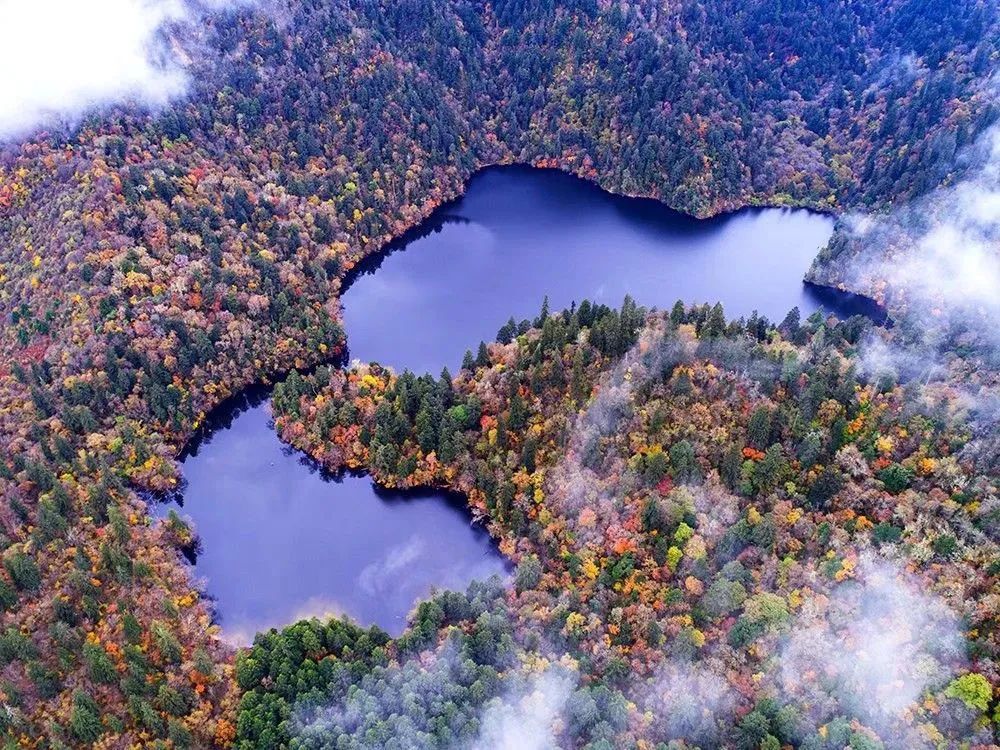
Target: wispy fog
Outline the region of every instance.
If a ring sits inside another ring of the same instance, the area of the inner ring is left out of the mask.
[[[842,584],[828,597],[818,597],[806,605],[795,621],[778,659],[778,684],[782,697],[806,708],[811,724],[818,727],[841,713],[860,717],[892,746],[916,746],[908,731],[906,712],[927,689],[939,689],[953,676],[955,667],[964,663],[964,641],[958,616],[939,598],[927,592],[921,582],[909,576],[898,563],[866,553],[859,562],[856,581]]]
[[[881,217],[849,217],[849,230],[861,247],[860,256],[851,260],[852,267],[843,269],[848,286],[868,294],[885,295],[914,322],[928,330],[944,332],[955,326],[973,329],[994,344],[1000,341],[994,326],[1000,311],[1000,208],[1000,126],[986,132],[965,157],[977,167],[955,184],[938,189]]]
[[[576,684],[575,675],[571,676],[563,670],[550,670],[531,677],[526,685],[521,685],[489,703],[481,718],[481,733],[473,750],[547,750],[559,747],[558,738],[555,728],[563,724],[561,714]]]
[[[93,107],[129,102],[155,108],[184,93],[189,80],[186,57],[171,34],[206,11],[223,7],[222,0],[196,4],[187,0],[0,0],[0,47],[4,52],[5,68],[0,80],[0,139],[24,136],[39,128],[74,122]]]

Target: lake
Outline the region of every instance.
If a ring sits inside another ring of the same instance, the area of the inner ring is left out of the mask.
[[[555,171],[512,167],[485,170],[471,180],[465,197],[438,210],[425,224],[358,268],[342,298],[350,357],[437,374],[444,365],[456,372],[464,351],[490,339],[508,318],[534,317],[547,294],[553,312],[583,298],[617,306],[626,293],[647,306],[669,307],[676,300],[722,302],[729,315],[749,315],[755,310],[779,322],[793,305],[806,316],[820,307],[826,293],[803,286],[802,278],[812,259],[832,233],[833,219],[812,212],[782,209],[748,210],[706,221],[693,220],[651,201],[613,196],[583,181]],[[217,617],[228,639],[247,643],[255,631],[314,615],[347,614],[364,625],[377,624],[394,634],[402,631],[408,611],[435,587],[462,589],[473,579],[509,574],[508,566],[483,530],[472,525],[461,499],[439,492],[397,493],[380,490],[366,477],[327,477],[308,460],[279,441],[270,424],[265,392],[254,390],[210,416],[210,428],[190,446],[184,461],[183,513],[193,519],[201,544],[194,569],[215,601]],[[845,314],[866,311],[864,301],[831,294],[826,308]]]
[[[442,208],[423,225],[379,255],[364,261],[342,298],[350,357],[436,375],[445,364],[455,372],[466,349],[475,351],[480,340],[491,341],[508,318],[535,318],[546,295],[553,311],[585,299],[617,307],[627,293],[646,306],[670,307],[678,298],[690,302],[721,302],[731,318],[758,312],[779,323],[793,306],[798,306],[804,318],[822,306],[846,314],[863,311],[863,302],[804,286],[802,279],[815,255],[832,234],[833,218],[804,210],[750,209],[709,220],[699,220],[671,211],[655,201],[614,196],[589,183],[555,170],[508,167],[484,170],[472,179],[464,198]]]
[[[228,641],[248,644],[256,631],[310,617],[348,614],[361,624],[378,624],[395,635],[404,630],[406,613],[434,587],[464,590],[470,581],[507,573],[507,566],[484,529],[472,525],[462,497],[434,491],[395,491],[378,488],[366,476],[327,476],[308,458],[279,441],[272,428],[263,392],[253,391],[213,415],[214,429],[191,445],[182,465],[185,479],[182,511],[193,518],[200,541],[195,574],[206,579],[208,593],[216,599],[217,617]]]

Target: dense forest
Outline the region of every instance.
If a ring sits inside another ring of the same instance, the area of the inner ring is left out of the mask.
[[[1000,498],[995,476],[979,474],[957,390],[898,381],[891,371],[860,375],[858,345],[872,334],[868,320],[800,319],[794,310],[779,326],[758,318],[727,322],[720,306],[646,314],[627,299],[620,311],[592,305],[507,326],[453,377],[391,373],[373,364],[292,376],[273,391],[277,426],[284,438],[332,469],[362,467],[387,486],[435,485],[459,491],[518,565],[512,591],[501,597],[482,585],[421,604],[409,631],[397,640],[370,632],[356,656],[341,653],[342,625],[300,624],[261,638],[236,662],[242,697],[236,743],[243,748],[287,743],[293,733],[297,747],[372,747],[391,736],[403,747],[472,747],[493,710],[539,691],[565,714],[557,746],[626,747],[684,741],[683,746],[858,748],[991,743],[996,706]],[[329,676],[350,668],[364,677],[347,681]]]
[[[430,709],[413,707],[407,730],[459,742],[480,705],[502,713],[497,697],[531,693],[535,672],[572,685],[582,718],[566,730],[566,742],[672,741],[671,731],[645,718],[674,712],[627,691],[671,658],[718,660],[749,743],[867,747],[879,733],[860,708],[823,695],[821,739],[782,726],[786,706],[770,703],[753,670],[775,651],[789,621],[858,569],[867,546],[901,545],[912,564],[967,619],[969,669],[931,693],[904,724],[940,741],[988,735],[983,717],[994,709],[993,485],[957,459],[964,433],[948,419],[947,402],[891,383],[857,383],[847,370],[861,324],[787,321],[778,337],[767,321],[726,322],[720,310],[678,311],[668,321],[627,306],[618,312],[592,306],[507,328],[453,379],[333,369],[302,379],[294,371],[335,360],[345,345],[337,294],[353,266],[458,193],[472,172],[488,164],[519,162],[560,167],[621,193],[651,196],[700,217],[750,204],[883,208],[952,181],[959,155],[997,119],[988,78],[1000,45],[1000,12],[992,2],[928,0],[603,2],[305,0],[207,11],[197,35],[172,30],[171,44],[187,52],[194,84],[187,97],[153,114],[124,106],[0,147],[0,610],[0,729],[13,747],[274,746],[301,694],[313,701],[395,692],[435,671],[453,698]],[[303,625],[268,636],[239,658],[222,641],[178,551],[192,539],[184,520],[152,521],[143,492],[169,492],[178,485],[177,455],[214,405],[248,385],[290,373],[274,400],[286,438],[330,465],[364,466],[386,483],[459,487],[520,567],[513,593],[489,584],[424,605],[410,633],[397,641],[341,623]],[[642,368],[645,410],[612,413],[597,442],[574,436],[578,410],[591,414],[605,378]],[[549,502],[547,471],[590,471],[586,493]],[[712,747],[731,731],[722,712],[696,734],[675,733]],[[387,730],[377,712],[349,726],[379,747]],[[940,674],[959,669],[960,653],[930,653]],[[645,362],[645,335],[659,360]]]

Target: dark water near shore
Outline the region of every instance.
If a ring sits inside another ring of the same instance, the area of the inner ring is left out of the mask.
[[[193,517],[200,540],[195,573],[207,580],[207,591],[216,598],[217,614],[227,639],[246,644],[256,631],[310,617],[347,614],[363,624],[376,623],[393,633],[402,632],[409,609],[435,587],[464,590],[470,581],[506,573],[506,565],[485,530],[471,525],[462,497],[434,491],[401,492],[377,488],[368,477],[327,475],[305,456],[280,442],[269,424],[270,416],[262,397],[252,393],[244,402],[237,400],[216,417],[220,427],[193,446],[183,465],[186,484],[182,512]]]
[[[614,197],[582,181],[554,171],[508,168],[486,170],[471,181],[466,196],[441,210],[379,258],[364,263],[342,298],[351,357],[437,374],[444,365],[456,372],[464,351],[492,338],[508,317],[534,317],[547,294],[553,311],[585,298],[617,306],[627,292],[643,305],[669,307],[675,300],[723,302],[729,316],[749,315],[755,310],[777,321],[794,305],[806,316],[822,305],[842,314],[865,312],[864,302],[806,287],[801,280],[815,254],[832,233],[832,219],[811,212],[780,209],[750,210],[708,221],[690,219],[649,201]],[[399,632],[411,607],[434,587],[462,589],[473,579],[509,573],[505,562],[483,530],[472,526],[460,499],[438,492],[396,493],[379,490],[367,477],[330,478],[280,442],[269,423],[265,392],[257,391],[212,415],[210,428],[184,459],[183,513],[192,518],[202,543],[195,570],[216,602],[217,615],[227,637],[246,642],[255,630],[285,624],[306,616],[340,613]]]
[[[441,209],[422,226],[391,248],[400,250],[372,258],[363,265],[342,298],[350,358],[436,374],[445,364],[455,372],[466,349],[475,350],[480,340],[490,341],[508,318],[534,318],[547,294],[551,309],[560,310],[585,298],[617,307],[627,293],[646,306],[669,307],[679,298],[689,302],[722,302],[729,317],[748,316],[756,311],[778,322],[796,305],[804,318],[822,306],[848,315],[860,311],[844,296],[823,297],[822,292],[801,282],[812,260],[831,235],[833,219],[801,209],[751,209],[705,221],[678,214],[653,201],[612,196],[589,183],[557,171],[514,167],[486,170],[472,179],[465,197]]]

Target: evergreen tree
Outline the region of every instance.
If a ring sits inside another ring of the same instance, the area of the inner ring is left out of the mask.
[[[82,690],[77,690],[73,696],[73,707],[70,722],[70,730],[73,736],[80,742],[89,743],[95,742],[104,732],[99,709],[93,698]]]

